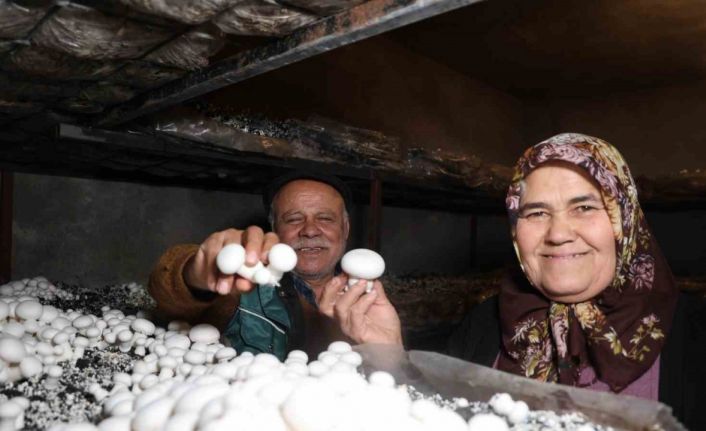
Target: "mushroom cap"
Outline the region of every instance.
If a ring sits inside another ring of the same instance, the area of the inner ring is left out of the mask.
[[[225,246],[221,249],[216,258],[216,264],[220,272],[226,275],[235,274],[245,261],[245,250],[242,245],[234,243]]]
[[[282,243],[278,243],[273,246],[268,253],[269,266],[281,272],[288,272],[295,268],[297,263],[297,255],[293,248],[286,244]]]
[[[153,322],[143,318],[137,318],[132,322],[131,327],[132,330],[146,335],[150,335],[154,334],[156,328]]]
[[[215,343],[219,341],[220,337],[220,333],[217,328],[209,324],[198,324],[191,328],[189,332],[189,338],[194,342],[199,342],[207,344]]]
[[[0,418],[14,418],[20,415],[24,410],[20,404],[13,401],[9,401],[0,404]]]
[[[19,363],[27,354],[25,344],[19,339],[13,336],[4,335],[0,340],[0,359],[1,359],[8,363]]]
[[[5,302],[1,300],[0,301],[0,321],[5,319],[9,315],[10,309],[9,305]]]
[[[92,317],[88,315],[82,315],[80,316],[75,318],[72,322],[72,326],[78,329],[83,329],[87,328],[92,325],[93,325],[94,322]]]
[[[373,280],[379,278],[383,273],[385,269],[385,262],[381,255],[371,250],[362,248],[352,250],[346,253],[341,260],[341,266],[344,272],[353,277],[368,280]]]
[[[39,319],[42,314],[42,305],[38,301],[32,300],[28,300],[22,302],[16,306],[15,311],[16,316],[23,320],[35,320]]]

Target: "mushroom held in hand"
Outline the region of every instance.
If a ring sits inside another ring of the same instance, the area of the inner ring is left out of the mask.
[[[369,249],[355,249],[346,253],[341,260],[341,267],[349,276],[348,283],[348,287],[351,287],[361,279],[367,280],[366,292],[370,292],[373,287],[373,281],[381,276],[385,269],[385,262],[381,255]]]
[[[216,258],[216,263],[221,273],[226,275],[237,274],[242,277],[258,284],[262,285],[266,284],[277,285],[284,273],[292,270],[296,266],[297,260],[296,252],[290,246],[281,243],[273,246],[268,255],[269,265],[266,267],[260,262],[251,267],[244,264],[245,260],[245,249],[239,244],[228,244],[219,252]]]

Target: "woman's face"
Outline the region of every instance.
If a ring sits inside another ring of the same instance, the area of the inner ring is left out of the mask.
[[[601,293],[613,281],[616,264],[616,248],[613,230],[598,187],[588,175],[578,167],[565,163],[552,162],[537,168],[525,178],[525,187],[520,200],[519,216],[516,227],[516,238],[520,259],[530,282],[548,298],[554,301],[566,303],[583,302]]]

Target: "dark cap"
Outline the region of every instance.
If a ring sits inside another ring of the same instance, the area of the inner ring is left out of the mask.
[[[266,186],[262,194],[265,211],[269,214],[272,202],[275,196],[284,185],[296,180],[311,180],[327,184],[336,189],[343,199],[345,207],[349,214],[351,213],[352,199],[352,194],[348,185],[337,177],[330,175],[308,171],[296,170],[276,178]]]

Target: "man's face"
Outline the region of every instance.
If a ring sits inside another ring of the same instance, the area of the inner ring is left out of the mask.
[[[274,228],[281,241],[291,246],[296,251],[298,260],[295,272],[304,279],[320,279],[332,276],[336,265],[344,253],[349,232],[349,222],[345,214],[345,206],[341,195],[332,187],[327,184],[311,180],[295,180],[282,187],[273,200],[274,218]]]

